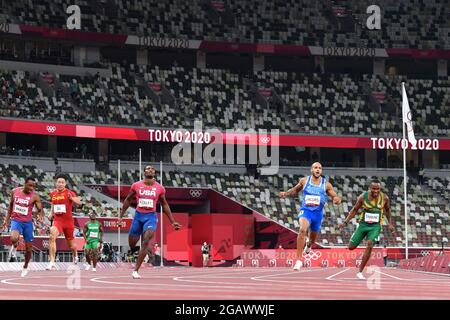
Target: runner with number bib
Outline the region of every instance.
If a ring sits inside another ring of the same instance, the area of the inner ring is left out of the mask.
[[[86,261],[85,270],[88,271],[91,265],[92,260],[92,272],[96,272],[96,268],[98,259],[99,251],[101,247],[103,235],[103,228],[101,224],[98,220],[95,212],[91,212],[89,216],[90,216],[90,220],[85,224],[84,228],[83,233],[85,240],[85,253]]]
[[[136,245],[142,235],[142,246],[140,249],[138,259],[132,275],[134,279],[140,278],[139,269],[146,256],[152,254],[149,242],[153,237],[158,224],[157,207],[158,202],[160,202],[164,212],[175,230],[179,230],[181,226],[173,217],[169,206],[165,197],[165,188],[156,181],[156,170],[151,166],[146,166],[144,170],[144,180],[138,181],[132,185],[128,195],[123,204],[119,217],[119,222],[129,207],[131,199],[135,197],[136,201],[136,209],[134,218],[129,233],[129,244],[132,255],[136,250]]]
[[[351,210],[343,223],[339,224],[339,228],[342,229],[347,226],[350,220],[357,214],[360,209],[362,210],[359,219],[359,226],[353,234],[350,240],[349,246],[349,250],[353,250],[358,247],[358,246],[365,237],[367,240],[367,245],[356,277],[362,280],[366,280],[362,273],[370,257],[373,247],[379,236],[381,230],[384,216],[388,219],[390,232],[394,234],[395,229],[392,223],[391,214],[390,200],[387,195],[380,191],[381,184],[379,180],[372,180],[369,187],[369,190],[360,195],[355,205]]]
[[[25,179],[25,183],[23,187],[16,188],[12,190],[9,210],[4,223],[1,227],[2,230],[8,227],[11,219],[11,235],[10,237],[12,245],[9,253],[8,262],[11,258],[16,257],[16,252],[20,236],[22,233],[25,243],[25,260],[22,272],[20,277],[25,277],[28,273],[28,265],[32,255],[32,242],[34,238],[33,217],[32,211],[34,206],[36,206],[38,210],[38,222],[43,224],[44,218],[43,208],[40,197],[35,191],[36,185],[35,178],[29,177]]]
[[[328,197],[332,197],[333,204],[338,205],[341,203],[341,199],[334,190],[332,185],[322,175],[322,165],[318,162],[314,162],[311,167],[311,176],[301,178],[297,185],[285,192],[280,192],[279,195],[282,198],[293,196],[303,190],[302,206],[298,216],[300,225],[299,232],[297,239],[297,260],[293,270],[300,270],[303,265],[301,258],[304,250],[308,254],[312,245],[317,239],[321,228],[321,224],[323,216],[323,208],[326,203]],[[309,230],[309,241],[306,240]]]
[[[50,229],[49,250],[49,254],[50,262],[46,269],[48,270],[52,270],[56,269],[55,263],[56,253],[56,239],[60,234],[64,233],[68,246],[72,252],[73,257],[73,261],[76,265],[78,262],[78,258],[76,245],[74,241],[74,220],[72,216],[72,206],[75,202],[76,205],[82,205],[80,200],[73,191],[66,188],[67,182],[66,175],[60,174],[56,176],[56,189],[50,192],[49,196],[50,196],[52,206],[51,208],[51,212],[48,218],[54,222]]]

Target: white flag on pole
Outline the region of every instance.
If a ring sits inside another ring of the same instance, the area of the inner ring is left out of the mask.
[[[403,121],[407,126],[407,130],[408,140],[412,145],[412,149],[416,149],[417,140],[416,139],[414,133],[412,122],[412,117],[406,92],[404,84],[404,82],[402,82],[402,107]]]

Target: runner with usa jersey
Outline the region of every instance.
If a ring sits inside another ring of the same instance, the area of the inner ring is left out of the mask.
[[[136,245],[142,235],[142,245],[140,249],[138,258],[132,277],[136,279],[140,278],[138,271],[147,254],[152,254],[148,246],[150,241],[153,237],[158,224],[157,207],[158,202],[160,202],[165,213],[175,230],[180,229],[181,225],[174,220],[169,206],[165,197],[165,188],[156,181],[156,170],[151,166],[146,166],[144,170],[145,179],[137,182],[132,185],[130,191],[123,204],[119,217],[119,222],[129,207],[132,198],[136,198],[136,210],[129,234],[129,245],[132,253],[136,251]]]
[[[25,183],[23,187],[16,188],[12,190],[10,203],[8,213],[4,223],[1,227],[1,229],[7,228],[11,220],[11,233],[10,237],[12,245],[10,251],[9,258],[15,255],[19,241],[20,236],[22,233],[25,243],[25,260],[22,272],[20,277],[25,277],[28,273],[28,265],[32,255],[32,242],[34,238],[33,219],[32,211],[35,205],[38,210],[38,222],[43,224],[44,218],[43,208],[40,197],[35,191],[36,185],[35,178],[29,177],[25,179]]]
[[[67,182],[66,175],[60,174],[56,176],[56,188],[49,194],[51,201],[51,212],[48,218],[54,222],[50,229],[49,250],[49,254],[50,262],[46,269],[48,270],[52,270],[56,269],[55,265],[56,251],[56,240],[58,236],[64,233],[67,243],[72,252],[73,257],[73,261],[76,265],[78,262],[78,258],[76,245],[74,239],[74,220],[72,216],[72,204],[81,205],[81,201],[80,200],[73,191],[66,188]]]
[[[321,228],[321,224],[323,216],[323,208],[326,203],[328,197],[332,197],[333,204],[338,205],[341,203],[341,198],[337,195],[332,186],[322,175],[322,165],[318,162],[314,162],[311,167],[311,176],[301,178],[297,185],[285,192],[280,192],[279,195],[282,199],[289,196],[294,196],[298,193],[303,190],[302,206],[298,216],[300,225],[299,232],[297,239],[297,260],[293,270],[299,270],[303,265],[301,260],[304,248],[306,253],[309,253],[312,245],[317,239]],[[309,241],[306,240],[309,230]]]

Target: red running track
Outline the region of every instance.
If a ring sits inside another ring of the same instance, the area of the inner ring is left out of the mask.
[[[353,268],[309,268],[298,272],[285,268],[171,268],[148,268],[141,271],[142,279],[131,279],[131,269],[120,268],[116,269],[100,269],[96,272],[79,270],[79,286],[72,280],[77,278],[75,273],[70,275],[63,271],[31,271],[26,278],[21,278],[19,272],[0,272],[0,299],[125,299],[204,300],[227,300],[256,299],[260,300],[317,299],[444,299],[450,299],[450,275],[427,274],[397,269],[380,268],[370,274],[365,271],[369,281],[360,280],[355,277],[357,270]],[[68,289],[68,281],[73,289]]]

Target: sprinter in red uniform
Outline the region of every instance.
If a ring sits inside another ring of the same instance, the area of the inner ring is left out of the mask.
[[[76,265],[78,262],[78,258],[76,245],[74,241],[74,220],[72,216],[72,206],[74,202],[77,205],[81,205],[81,202],[74,192],[66,188],[67,180],[65,175],[59,174],[56,178],[56,189],[50,192],[50,197],[52,206],[49,218],[51,221],[53,218],[53,224],[50,230],[49,250],[50,262],[46,269],[49,270],[55,269],[56,243],[56,239],[60,234],[64,233],[67,243],[73,254],[73,261]]]

